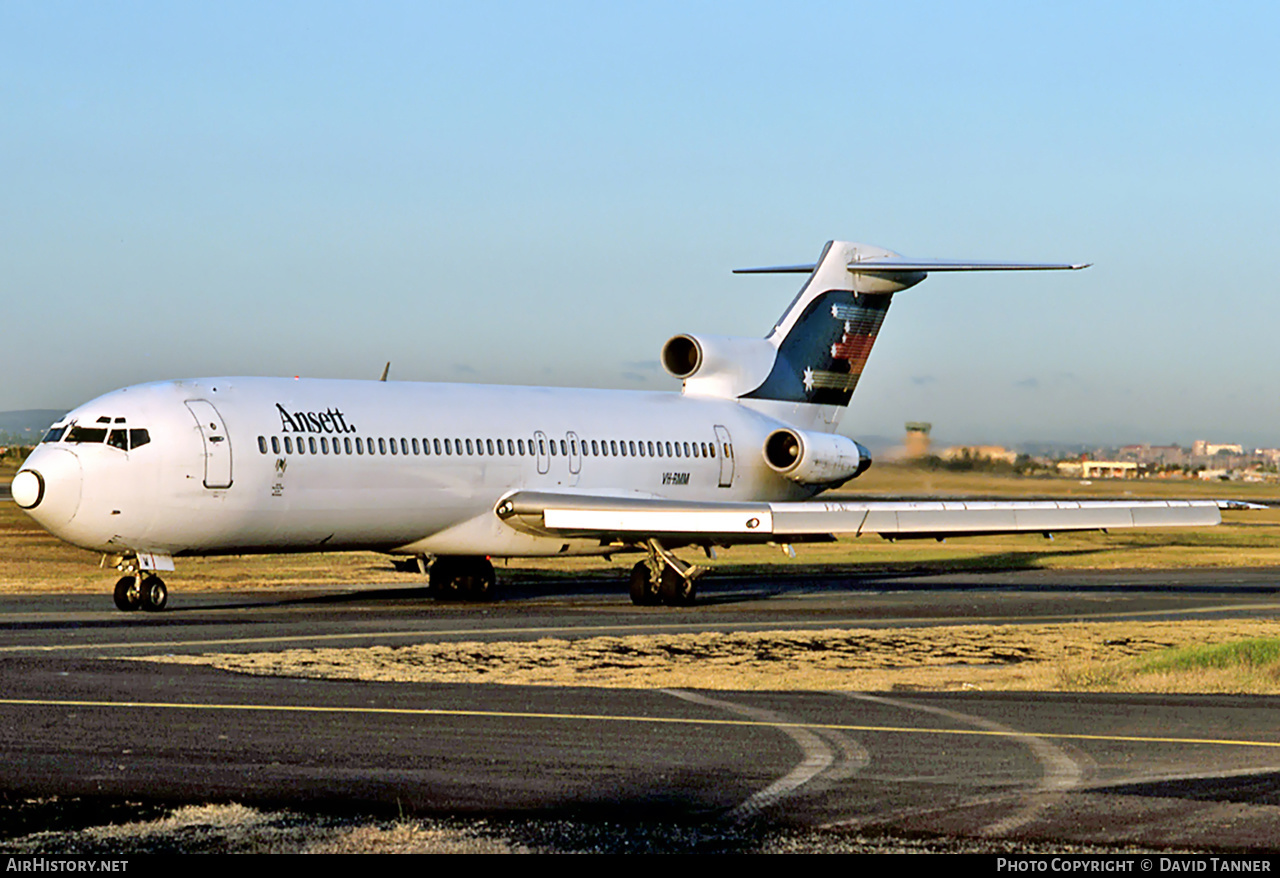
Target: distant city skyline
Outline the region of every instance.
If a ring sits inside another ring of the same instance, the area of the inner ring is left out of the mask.
[[[54,3],[0,5],[0,76],[7,85],[0,189],[1,290],[8,368],[0,385],[0,411],[76,405],[115,387],[163,378],[248,374],[375,378],[389,359],[392,379],[679,389],[656,362],[663,341],[682,331],[762,337],[796,292],[799,277],[732,277],[733,267],[813,260],[828,238],[867,241],[912,255],[1094,262],[1087,271],[1049,275],[934,277],[896,297],[840,431],[853,436],[899,436],[905,420],[932,420],[949,442],[1189,443],[1198,438],[1267,448],[1280,443],[1273,336],[1280,314],[1274,243],[1280,230],[1278,67],[1271,58],[1280,7],[1266,3],[1017,4],[485,4],[349,3]]]

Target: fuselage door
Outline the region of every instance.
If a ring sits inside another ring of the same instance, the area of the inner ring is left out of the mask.
[[[576,433],[569,430],[566,434],[567,446],[569,454],[568,463],[570,475],[568,485],[576,486],[580,478],[582,458],[580,443],[581,441]]]
[[[549,472],[550,460],[548,445],[549,441],[545,433],[539,430],[534,432],[537,469],[539,474],[546,474]]]
[[[228,434],[221,416],[214,406],[206,400],[187,400],[185,403],[195,419],[203,440],[205,471],[203,484],[206,488],[215,489],[229,488],[232,483],[232,452]]]
[[[579,444],[580,440],[575,432],[571,431],[566,433],[566,438],[568,442],[569,456],[569,473],[576,474],[580,473],[582,457]]]
[[[734,475],[734,464],[733,449],[730,434],[726,427],[715,424],[714,429],[717,439],[717,452],[720,463],[719,487],[731,487]]]

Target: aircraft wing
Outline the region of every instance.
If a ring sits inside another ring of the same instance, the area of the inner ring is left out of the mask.
[[[727,543],[807,541],[839,535],[877,534],[889,539],[921,538],[1016,533],[1040,533],[1142,527],[1207,526],[1222,522],[1216,501],[1157,500],[1147,501],[904,501],[836,500],[793,502],[691,502],[645,497],[520,491],[507,496],[498,505],[495,512],[512,527],[534,534],[631,540],[651,537]]]

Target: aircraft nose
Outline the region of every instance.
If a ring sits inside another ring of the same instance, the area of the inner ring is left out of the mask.
[[[32,454],[13,478],[10,490],[16,504],[48,529],[70,522],[77,510],[81,499],[82,473],[79,460],[75,453],[66,449],[42,447]]]

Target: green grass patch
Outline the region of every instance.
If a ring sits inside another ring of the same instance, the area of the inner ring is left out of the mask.
[[[1248,669],[1253,671],[1280,666],[1280,638],[1255,638],[1235,642],[1165,650],[1138,661],[1138,673],[1154,673],[1180,671]]]
[[[1102,657],[1064,664],[1057,682],[1058,688],[1076,691],[1251,694],[1275,694],[1280,691],[1280,638],[1265,636],[1223,638],[1224,631],[1205,627],[1213,624],[1184,622],[1179,636],[1168,639],[1166,647],[1118,660]],[[1211,642],[1204,642],[1206,633],[1213,635]]]

